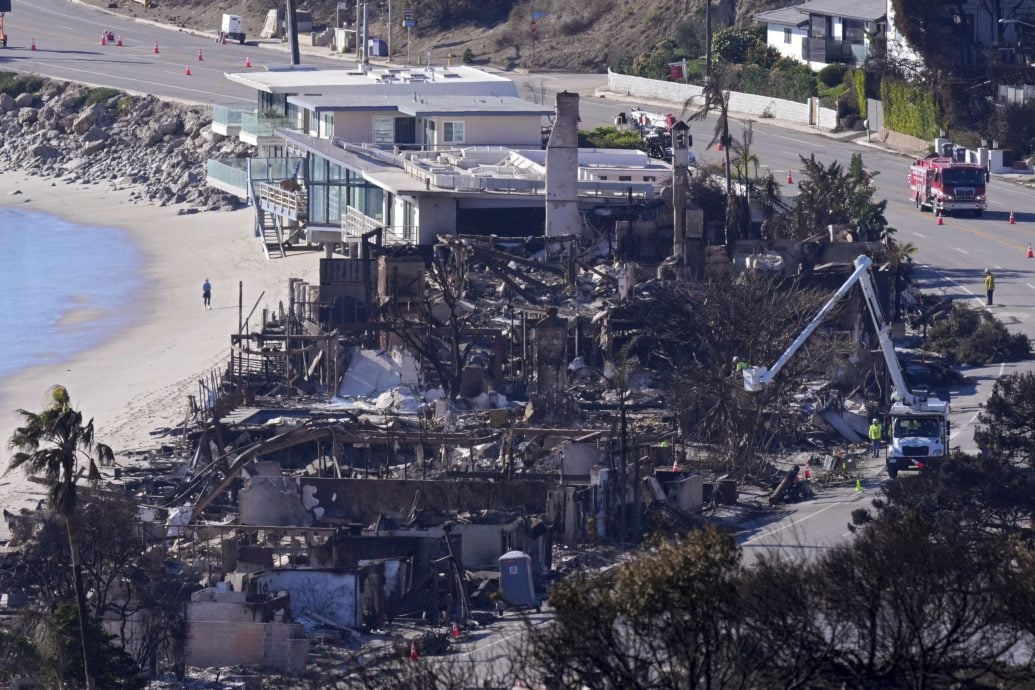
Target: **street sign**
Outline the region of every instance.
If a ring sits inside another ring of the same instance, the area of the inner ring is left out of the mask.
[[[547,12],[543,11],[532,11],[532,20],[539,20],[544,18],[547,16]]]
[[[414,10],[405,10],[403,13],[403,20],[409,22],[414,22]]]
[[[350,8],[350,3],[346,2],[337,2],[337,10],[349,10]]]
[[[415,21],[410,20],[406,20],[404,19],[402,24],[404,28],[410,29],[415,27]]]

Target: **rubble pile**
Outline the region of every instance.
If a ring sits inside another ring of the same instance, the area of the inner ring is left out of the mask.
[[[73,184],[110,184],[116,188],[135,190],[131,198],[160,205],[183,204],[198,210],[228,210],[241,206],[238,199],[205,184],[207,158],[243,155],[244,147],[211,131],[211,113],[199,106],[185,106],[159,100],[152,96],[140,97],[123,94],[110,89],[93,89],[65,82],[31,79],[32,84],[40,84],[38,91],[27,91],[13,97],[0,92],[0,169],[16,170]]]

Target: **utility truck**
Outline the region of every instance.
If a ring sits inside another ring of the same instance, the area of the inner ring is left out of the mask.
[[[939,399],[909,391],[890,336],[890,324],[884,319],[870,272],[871,258],[860,255],[854,262],[855,270],[771,368],[749,367],[743,370],[744,386],[747,391],[759,392],[773,379],[809,338],[820,324],[857,282],[861,287],[894,388],[889,414],[890,424],[885,427],[890,439],[886,460],[889,477],[895,478],[900,471],[919,470],[936,466],[948,455],[949,429],[949,404]]]

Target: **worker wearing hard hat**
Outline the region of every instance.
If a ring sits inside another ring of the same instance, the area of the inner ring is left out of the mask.
[[[878,418],[873,418],[869,427],[868,434],[871,444],[872,457],[879,457],[881,448],[881,441],[883,434],[883,430]]]
[[[735,375],[742,375],[743,370],[750,368],[750,364],[742,359],[738,356],[733,356],[734,372]]]

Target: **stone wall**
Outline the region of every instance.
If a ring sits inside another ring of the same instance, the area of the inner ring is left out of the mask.
[[[894,149],[901,151],[920,155],[926,154],[931,147],[931,142],[909,135],[884,128],[872,135],[872,139]]]
[[[703,88],[699,86],[625,75],[608,71],[608,90],[631,97],[672,102],[681,106],[690,101],[685,110],[691,112],[700,105]],[[735,113],[752,115],[761,118],[770,117],[802,124],[810,124],[810,104],[753,94],[730,92],[730,110]],[[836,111],[826,108],[818,108],[818,127],[834,131],[837,125]]]

